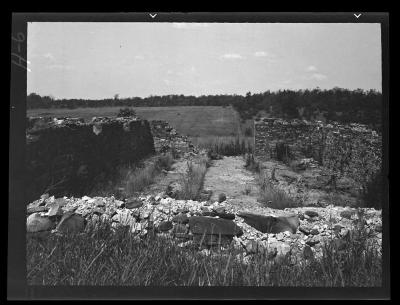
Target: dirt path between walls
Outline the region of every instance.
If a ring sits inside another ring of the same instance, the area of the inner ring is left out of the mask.
[[[211,201],[217,201],[220,193],[224,193],[227,198],[227,203],[236,210],[246,210],[259,209],[262,205],[256,200],[259,196],[259,188],[257,180],[253,173],[245,169],[245,161],[242,156],[233,156],[229,157],[225,156],[220,160],[214,160],[213,163],[206,173],[204,183],[204,189],[212,191]]]

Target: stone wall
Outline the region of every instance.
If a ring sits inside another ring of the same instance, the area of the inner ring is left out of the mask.
[[[57,196],[72,195],[76,196],[83,195],[100,179],[105,179],[115,174],[118,166],[126,164],[132,164],[155,152],[153,139],[148,121],[131,118],[95,118],[89,123],[85,123],[82,119],[66,118],[27,118],[26,163],[26,200],[33,200],[46,192]]]
[[[155,148],[156,152],[163,152],[170,151],[172,148],[179,153],[182,152],[187,152],[193,150],[194,148],[192,144],[189,139],[185,136],[179,135],[175,129],[168,124],[168,122],[160,120],[154,120],[150,121],[151,131],[153,135],[154,143]]]
[[[368,179],[381,170],[382,158],[382,137],[376,131],[369,129],[364,125],[358,124],[354,124],[342,125],[337,123],[329,124],[325,124],[319,121],[313,122],[298,120],[293,120],[289,121],[273,118],[263,118],[255,121],[255,156],[263,160],[276,159],[277,157],[276,144],[280,142],[288,145],[291,159],[314,158],[319,164],[331,169],[335,172],[349,176],[362,184],[366,183]]]

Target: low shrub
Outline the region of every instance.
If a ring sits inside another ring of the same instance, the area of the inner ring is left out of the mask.
[[[265,206],[276,209],[282,209],[299,206],[298,204],[283,191],[274,187],[270,180],[265,173],[259,174],[260,194],[260,200]]]
[[[253,172],[259,173],[261,170],[261,166],[259,162],[255,160],[254,155],[251,153],[247,153],[249,154],[245,154],[245,159],[246,163],[245,164],[245,168]]]
[[[246,127],[245,132],[244,130],[244,135],[247,137],[252,137],[253,135],[253,128],[251,127]]]
[[[158,157],[155,162],[155,166],[160,170],[170,170],[172,165],[174,162],[174,158],[172,154],[173,153],[167,153],[159,156]]]
[[[377,174],[373,175],[370,181],[368,181],[361,194],[361,202],[362,206],[370,208],[381,209],[382,207],[383,197],[382,199],[383,193],[383,175],[380,173],[375,173]]]
[[[186,173],[182,175],[181,180],[182,190],[178,196],[178,199],[189,200],[195,200],[198,198],[203,185],[205,174],[207,170],[207,163],[208,163],[207,159],[202,159],[199,163],[195,163],[191,161],[187,161],[187,169]]]
[[[121,108],[118,113],[117,116],[118,117],[136,117],[137,115],[135,110],[131,108],[125,107],[127,108]]]

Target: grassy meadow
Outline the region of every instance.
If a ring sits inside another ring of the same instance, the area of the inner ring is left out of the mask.
[[[180,133],[192,137],[217,136],[215,137],[236,136],[241,132],[241,125],[238,113],[231,107],[209,106],[173,106],[169,107],[129,107],[135,110],[138,115],[143,118],[149,120],[164,120],[168,122]],[[26,112],[28,116],[45,116],[60,117],[64,116],[73,117],[81,117],[88,121],[94,116],[116,116],[121,107],[101,107],[97,108],[56,109],[30,109]]]
[[[241,120],[236,110],[229,106],[225,107],[219,106],[172,106],[168,107],[129,107],[136,111],[137,115],[150,121],[155,120],[165,120],[181,134],[189,137],[193,144],[201,148],[209,149],[222,154],[231,155],[241,154],[247,152],[249,147],[253,146],[253,120]],[[32,116],[71,117],[80,117],[89,122],[93,116],[108,116],[113,117],[117,115],[121,107],[100,107],[98,108],[52,109],[29,109],[27,115]],[[242,146],[247,147],[245,152]],[[238,150],[238,143],[240,143],[240,147]]]

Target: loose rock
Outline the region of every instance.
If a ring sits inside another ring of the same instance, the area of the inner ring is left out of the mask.
[[[39,214],[41,213],[32,213],[27,219],[27,232],[38,232],[51,230],[55,228],[55,223],[48,218],[49,217],[44,217]]]

